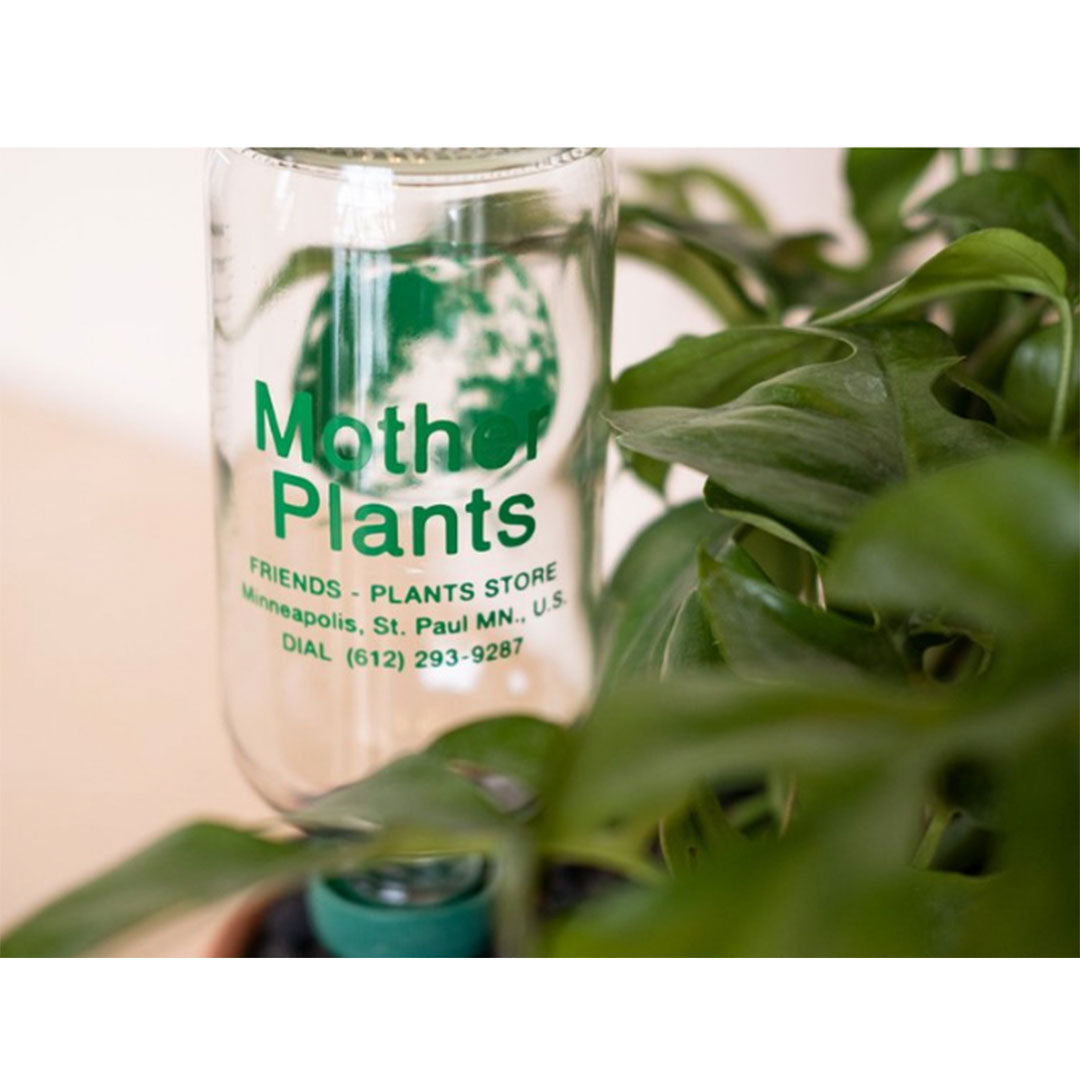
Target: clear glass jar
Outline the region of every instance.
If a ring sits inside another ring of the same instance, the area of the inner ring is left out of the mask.
[[[209,186],[214,336],[213,433],[217,471],[222,665],[226,716],[245,774],[271,805],[288,811],[423,744],[448,726],[485,715],[520,711],[568,721],[591,696],[604,432],[600,414],[607,387],[616,200],[610,158],[597,150],[247,150],[211,152]]]

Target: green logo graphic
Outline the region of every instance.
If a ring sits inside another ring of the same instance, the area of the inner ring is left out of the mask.
[[[554,336],[544,299],[519,262],[507,254],[482,251],[467,256],[428,252],[410,254],[340,249],[334,252],[333,273],[319,294],[307,323],[293,391],[311,396],[315,431],[321,431],[338,416],[352,417],[369,432],[374,445],[357,445],[354,427],[341,424],[335,445],[315,447],[315,461],[330,478],[353,490],[381,496],[421,484],[448,494],[475,483],[475,469],[514,469],[535,452],[536,441],[551,423],[558,387],[558,363]],[[425,457],[430,444],[430,465],[421,469],[403,452],[401,468],[342,469],[342,462],[361,453],[373,462],[397,460],[397,412],[412,423],[419,407],[432,420],[424,437]]]

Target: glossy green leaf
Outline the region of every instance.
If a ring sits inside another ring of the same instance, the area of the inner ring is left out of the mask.
[[[845,164],[845,176],[850,195],[852,213],[864,232],[873,258],[881,258],[894,245],[909,237],[909,231],[904,223],[901,212],[904,203],[938,151],[925,148],[855,148],[848,151]]]
[[[623,447],[666,461],[682,463],[711,477],[710,505],[774,519],[823,550],[872,494],[913,476],[998,449],[1005,439],[990,426],[952,416],[938,403],[931,390],[935,379],[957,361],[947,337],[928,324],[907,324],[833,335],[833,341],[846,342],[850,351],[846,359],[800,367],[760,383],[730,403],[711,409],[665,408],[640,409],[617,413],[611,419]]]
[[[1006,368],[1001,390],[1002,400],[1024,419],[1029,430],[1041,433],[1047,431],[1052,419],[1057,396],[1063,345],[1062,324],[1059,322],[1039,329],[1016,348]],[[1066,430],[1076,429],[1080,409],[1080,323],[1074,316],[1073,357],[1064,423]]]
[[[667,349],[624,371],[614,383],[612,397],[614,409],[621,410],[659,406],[711,407],[729,402],[759,382],[797,367],[838,358],[848,351],[845,343],[834,337],[781,328],[733,328],[707,337],[682,337]]]
[[[1034,174],[1016,170],[988,170],[962,177],[924,202],[919,210],[959,231],[994,228],[1005,228],[1022,233],[1041,244],[1061,260],[1070,276],[1075,280],[1078,270],[1078,240],[1065,208],[1049,183]]]
[[[712,630],[701,604],[698,589],[693,589],[687,595],[677,611],[665,642],[660,675],[664,678],[695,669],[720,665],[720,657]]]
[[[823,563],[823,553],[803,536],[786,525],[758,509],[754,503],[742,500],[709,478],[703,492],[706,505],[712,510],[740,524],[746,525],[808,555],[817,566]]]
[[[1003,290],[1040,295],[1056,302],[1064,298],[1067,284],[1065,268],[1059,258],[1041,244],[1012,229],[991,227],[960,238],[929,259],[905,279],[855,304],[817,320],[819,326],[833,326],[873,319],[877,321],[895,318],[939,300],[987,290]]]
[[[661,672],[667,639],[683,601],[696,585],[695,555],[700,545],[716,543],[733,529],[733,524],[709,513],[699,500],[671,509],[639,534],[618,565],[603,598],[601,611],[602,687],[609,687],[623,679]]]
[[[801,365],[837,358],[846,350],[844,344],[833,339],[792,330],[748,327],[731,329],[705,337],[682,337],[667,349],[624,371],[612,386],[612,404],[616,410],[668,405],[675,406],[711,407],[730,401],[763,379]],[[630,465],[644,482],[662,491],[669,465],[639,454],[628,454]]]
[[[937,611],[960,626],[966,623],[995,633],[1004,645],[1022,652],[1022,669],[1013,673],[1026,679],[1062,666],[1075,667],[1078,645],[1078,594],[1080,590],[1080,499],[1076,466],[1048,454],[1018,451],[948,470],[883,496],[854,521],[834,551],[825,581],[830,599],[892,612]]]
[[[896,649],[883,631],[832,612],[810,607],[770,582],[760,568],[738,544],[726,544],[715,558],[703,552],[699,558],[699,593],[714,636],[726,663],[738,674],[757,679],[778,680],[800,677],[841,676],[859,677],[870,673],[900,676],[905,670]]]

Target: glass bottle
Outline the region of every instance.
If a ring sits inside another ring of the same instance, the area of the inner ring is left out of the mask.
[[[211,151],[209,186],[214,341],[212,404],[217,493],[222,670],[227,723],[246,777],[274,807],[289,811],[426,743],[447,727],[485,715],[520,712],[569,721],[591,696],[604,434],[601,413],[607,386],[616,199],[610,158],[599,150],[274,150]],[[377,888],[402,891],[392,875]]]

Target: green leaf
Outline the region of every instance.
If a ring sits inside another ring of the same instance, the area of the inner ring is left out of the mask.
[[[1003,756],[999,763],[1004,779],[1001,871],[986,882],[986,895],[963,926],[965,951],[970,955],[1076,957],[1080,951],[1080,817],[1080,757],[1074,692],[1057,724]]]
[[[746,842],[744,837],[729,822],[715,793],[709,785],[701,785],[692,797],[687,806],[664,819],[660,826],[659,837],[663,857],[669,869],[676,877],[701,871],[702,865],[719,853]]]
[[[613,385],[612,402],[616,410],[666,405],[675,406],[711,407],[730,401],[760,381],[796,366],[833,359],[843,354],[845,347],[841,342],[792,330],[748,327],[730,329],[705,337],[686,336],[677,340],[672,346],[624,371]],[[640,454],[628,454],[629,463],[641,479],[662,492],[669,466]]]
[[[77,956],[156,916],[171,915],[225,898],[257,884],[287,882],[313,872],[362,862],[365,848],[354,840],[347,843],[301,841],[277,842],[221,824],[198,822],[172,832],[118,866],[56,900],[4,935],[0,952],[5,956]]]
[[[849,350],[844,342],[834,337],[785,328],[732,328],[706,337],[681,337],[671,347],[625,370],[614,383],[612,394],[613,407],[618,410],[660,406],[711,407],[729,402],[762,381],[797,367],[837,359]]]
[[[755,508],[753,503],[743,501],[709,478],[704,487],[704,503],[712,510],[733,521],[747,526],[809,556],[816,567],[823,564],[823,555],[814,544],[785,525]]]
[[[651,408],[616,413],[611,420],[622,446],[660,460],[682,463],[711,477],[710,506],[772,518],[823,550],[872,494],[911,477],[1000,448],[1005,438],[987,425],[953,416],[938,403],[931,390],[935,379],[957,361],[947,337],[928,323],[862,329],[857,333],[831,334],[831,340],[846,344],[850,354],[843,359],[800,367],[759,383],[733,401],[713,409]],[[801,331],[809,337],[822,331]]]
[[[1002,292],[984,292],[961,295],[950,302],[951,318],[949,324],[949,333],[960,354],[968,356],[988,337],[1003,320],[1009,299],[1022,303],[1019,299]]]
[[[709,513],[699,500],[672,509],[642,531],[622,558],[611,579],[601,604],[601,686],[607,688],[628,676],[661,673],[666,643],[682,603],[696,585],[695,555],[700,544],[714,544],[735,526]]]
[[[1077,661],[1080,581],[1080,503],[1075,466],[1047,453],[1017,451],[947,470],[882,497],[857,518],[835,548],[825,582],[830,599],[889,612],[938,611],[957,625],[969,625],[996,633],[1003,651],[1016,653],[1010,670],[1016,678],[1031,679],[1052,670],[1074,670]]]
[[[926,201],[919,209],[923,213],[960,231],[994,228],[1006,228],[1026,235],[1044,246],[1061,260],[1074,281],[1078,271],[1078,241],[1065,208],[1051,186],[1039,176],[1021,171],[988,170],[975,174],[964,176]]]
[[[899,744],[893,757],[876,765],[835,769],[813,784],[791,832],[781,840],[724,846],[661,886],[626,889],[586,906],[551,928],[546,949],[557,955],[628,956],[823,956],[1077,955],[1078,941],[1076,913],[1080,886],[1078,867],[1078,750],[1075,720],[1059,713],[1059,719],[999,748],[995,761],[1007,777],[1003,821],[1006,843],[1003,867],[987,879],[916,870],[905,865],[915,845],[918,795],[936,755],[909,756]],[[1018,701],[995,722],[1014,733],[1028,717],[1027,704]],[[970,736],[962,744],[983,754],[990,743]],[[676,838],[692,844],[696,837],[679,832]],[[921,741],[914,728],[909,749]]]
[[[1080,229],[1080,148],[1027,148],[1019,151],[1019,165],[1025,171],[1039,176],[1050,184],[1066,209],[1074,229]]]
[[[761,317],[761,310],[750,301],[727,267],[696,252],[672,237],[644,229],[623,206],[617,237],[617,253],[644,261],[671,275],[692,291],[725,322],[732,325],[755,321]]]
[[[398,758],[367,778],[338,788],[317,799],[292,815],[294,823],[308,830],[349,830],[362,832],[395,827],[464,834],[471,839],[496,833],[505,825],[506,819],[492,798],[475,783],[447,767],[445,762],[424,752]]]
[[[912,731],[933,721],[939,707],[934,697],[898,693],[895,685],[861,686],[820,677],[812,685],[755,683],[720,674],[710,676],[689,674],[664,683],[631,683],[600,699],[593,713],[573,730],[558,776],[553,778],[545,827],[552,836],[589,836],[623,819],[656,820],[679,807],[697,783],[759,776],[772,770],[787,771],[797,768],[805,775],[889,760],[910,744]]]
[[[845,174],[851,200],[852,213],[864,232],[873,259],[880,259],[888,254],[893,247],[909,237],[910,233],[903,221],[901,211],[905,201],[937,153],[936,149],[914,148],[855,148],[848,151],[845,166]]]
[[[666,463],[657,461],[646,456],[630,452],[624,455],[628,466],[642,482],[664,498],[667,479],[671,467]]]
[[[817,320],[817,325],[828,326],[848,324],[872,318],[876,320],[892,319],[938,300],[986,290],[1002,290],[1036,294],[1057,302],[1064,300],[1067,282],[1065,268],[1058,257],[1041,244],[1012,229],[992,228],[969,234],[953,242],[928,260],[906,278],[855,304]]]
[[[672,211],[689,215],[693,213],[693,196],[695,188],[706,188],[718,193],[734,213],[736,220],[746,225],[764,230],[768,229],[768,221],[762,208],[745,187],[726,174],[701,166],[690,166],[679,169],[667,170],[634,169],[633,174],[642,180],[661,203],[665,203]]]
[[[966,919],[987,889],[986,883],[965,877],[900,868],[889,874],[852,875],[843,849],[806,843],[796,846],[749,845],[710,868],[710,874],[681,875],[665,888],[628,890],[587,907],[555,927],[546,941],[547,953],[557,956],[629,957],[946,956],[962,955]],[[987,954],[998,955],[992,945]]]
[[[1044,432],[1051,423],[1057,396],[1063,345],[1063,324],[1059,322],[1041,328],[1022,342],[1015,350],[1005,371],[1001,395],[1006,404],[1022,416],[1031,431]],[[1073,356],[1064,422],[1065,430],[1076,429],[1080,407],[1080,323],[1074,316]]]
[[[353,870],[378,859],[415,853],[493,851],[508,834],[513,820],[500,810],[507,791],[491,782],[494,777],[511,779],[535,793],[542,785],[549,759],[567,736],[563,727],[525,716],[506,716],[464,725],[439,738],[423,752],[398,759],[370,777],[335,790],[293,816],[308,828],[332,834],[353,833],[338,839],[275,841],[219,824],[196,823],[168,835],[120,865],[58,900],[4,936],[3,955],[76,955],[155,916],[175,914],[263,883],[280,884],[313,872]]]
[[[763,313],[754,301],[742,276],[748,276],[766,296],[773,314],[796,304],[817,304],[850,293],[850,272],[834,266],[823,257],[822,249],[834,239],[829,234],[818,232],[777,236],[739,224],[708,222],[671,214],[651,207],[630,205],[623,207],[620,220],[626,230],[651,231],[670,238],[702,260],[719,276],[724,278],[745,312],[730,322],[752,321]]]
[[[739,530],[738,537],[739,546],[749,555],[765,574],[768,580],[781,589],[808,602],[818,595],[817,573],[823,563],[822,558],[806,546],[805,542],[792,534],[788,536],[777,535],[774,531],[755,526],[751,528]]]
[[[698,589],[693,589],[687,595],[677,611],[665,643],[661,667],[661,677],[669,678],[674,674],[700,668],[719,665],[720,658],[711,628],[702,607]]]
[[[838,614],[808,606],[770,582],[752,558],[736,543],[728,543],[715,559],[703,552],[699,559],[699,592],[716,641],[727,664],[738,674],[755,679],[781,680],[801,676],[811,679],[824,675],[861,677],[871,672],[899,676],[905,672],[899,656],[884,632]]]
[[[515,780],[534,793],[542,786],[551,757],[559,751],[566,737],[566,729],[561,725],[524,715],[495,717],[468,723],[453,729],[436,739],[424,752],[426,756],[441,762],[468,776],[480,778],[494,776]]]
[[[1036,430],[1032,423],[998,393],[989,389],[983,384],[969,374],[963,366],[959,366],[947,372],[946,377],[948,382],[966,390],[984,403],[993,415],[995,426],[1007,435],[1020,437],[1032,435]],[[1037,431],[1040,437],[1045,430],[1044,426]]]
[[[904,762],[895,767],[849,768],[815,784],[801,816],[784,839],[726,846],[693,874],[677,875],[666,887],[628,890],[585,908],[555,930],[548,945],[556,954],[717,956],[736,955],[930,955],[951,950],[957,918],[942,919],[938,903],[923,903],[923,891],[952,885],[944,875],[916,874],[904,865],[915,838],[918,815],[918,787]],[[957,883],[965,899],[975,890],[969,881]]]

